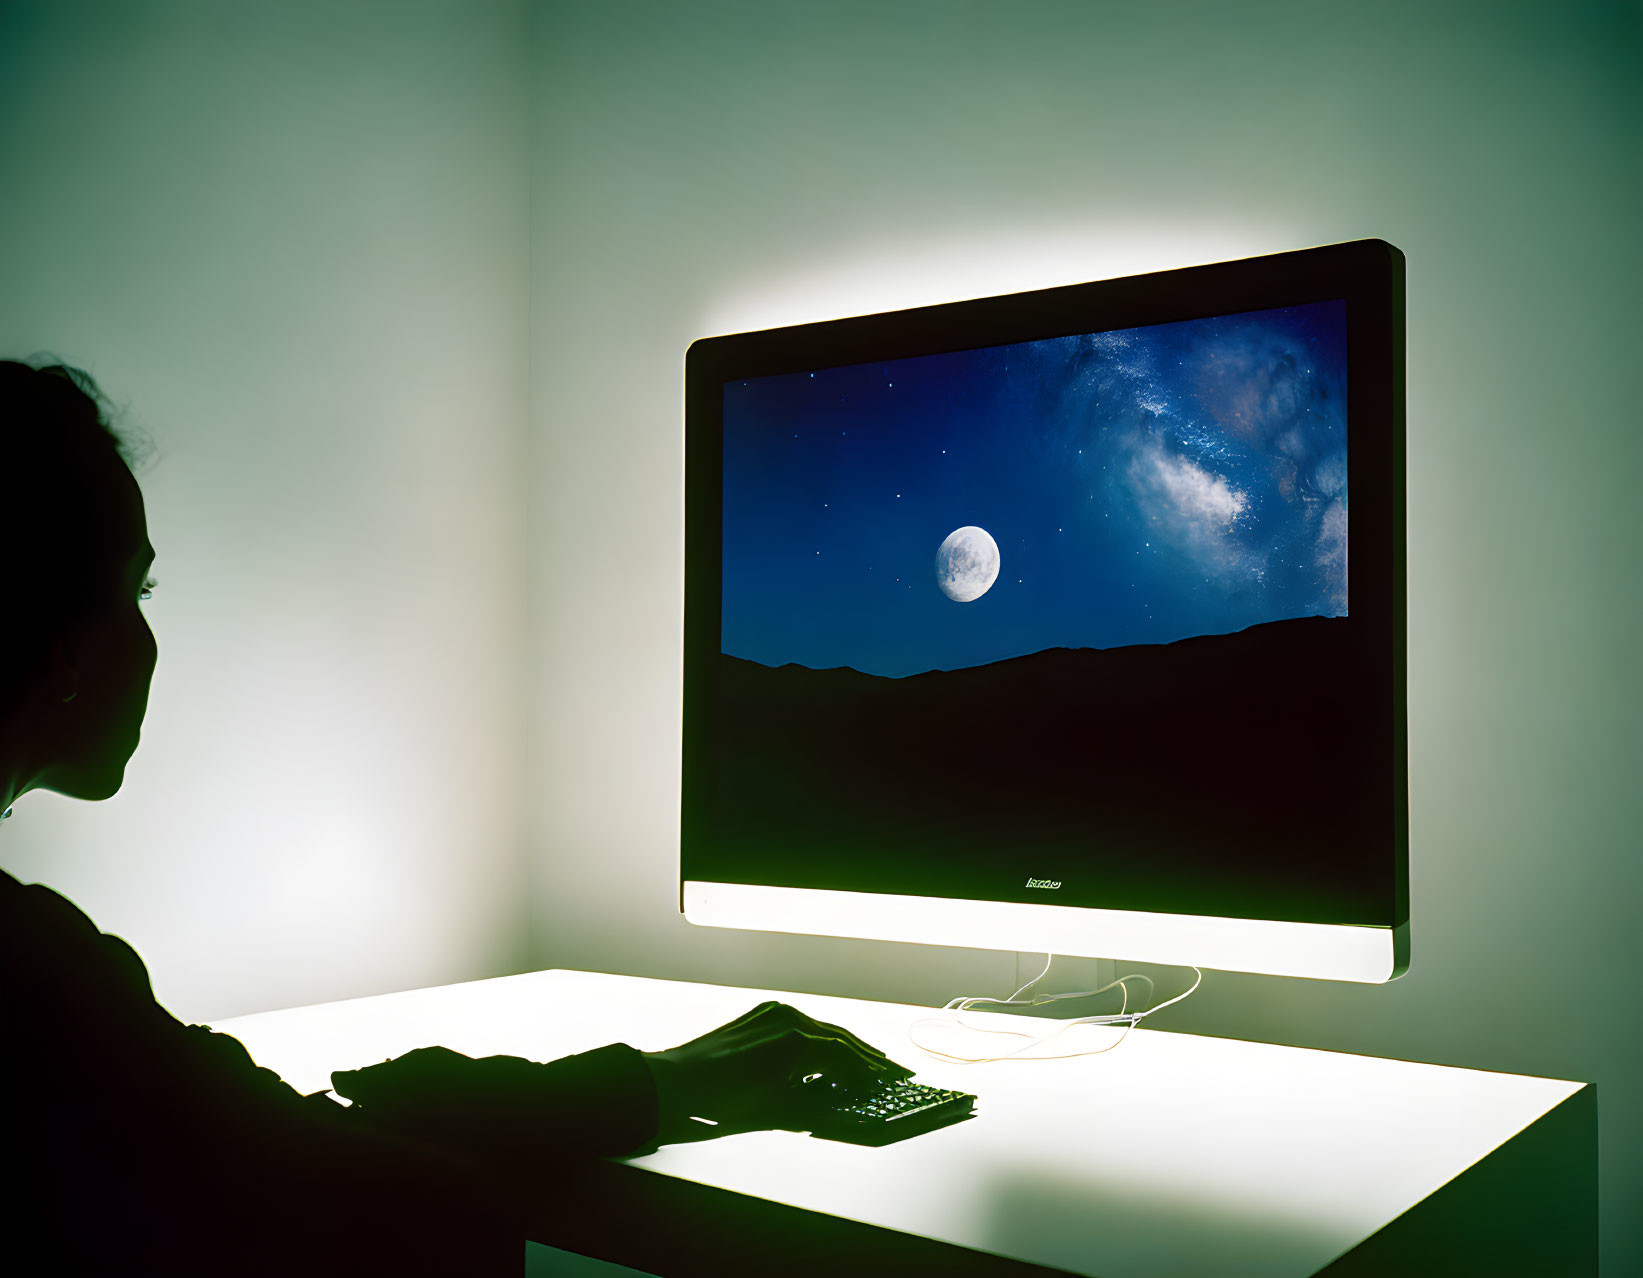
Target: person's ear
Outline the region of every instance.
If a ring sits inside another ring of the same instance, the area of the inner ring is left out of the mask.
[[[52,643],[48,687],[52,700],[65,704],[73,702],[78,693],[81,675],[78,647],[71,638],[61,638]]]

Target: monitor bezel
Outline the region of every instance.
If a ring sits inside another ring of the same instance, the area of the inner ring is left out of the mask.
[[[1352,491],[1352,617],[1363,624],[1367,648],[1384,655],[1381,720],[1371,730],[1385,745],[1386,772],[1378,787],[1386,794],[1391,881],[1384,925],[1392,942],[1390,972],[1369,979],[1392,979],[1408,965],[1408,833],[1406,659],[1404,256],[1391,243],[1370,239],[1232,261],[928,306],[698,339],[685,358],[684,628],[679,903],[687,918],[687,868],[705,776],[707,688],[711,661],[720,653],[722,604],[723,384],[728,381],[1153,325],[1344,298],[1348,312],[1348,468]]]

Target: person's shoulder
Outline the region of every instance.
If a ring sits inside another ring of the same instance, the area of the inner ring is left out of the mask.
[[[46,929],[62,932],[66,935],[79,934],[85,940],[85,934],[99,935],[98,929],[88,916],[68,899],[52,889],[39,883],[23,884],[8,872],[0,871],[0,917],[5,920],[7,933],[14,933],[23,929]]]
[[[133,986],[144,992],[150,992],[148,973],[138,954],[120,937],[102,933],[88,915],[62,894],[42,884],[24,884],[5,871],[0,871],[0,961],[7,980],[14,988],[30,974],[53,985],[66,977],[72,981],[93,980],[100,985],[107,979],[122,987]]]
[[[64,896],[43,884],[36,883],[24,884],[8,872],[0,871],[0,910],[7,916],[25,916],[45,918],[60,922],[79,921],[95,929],[88,916]]]

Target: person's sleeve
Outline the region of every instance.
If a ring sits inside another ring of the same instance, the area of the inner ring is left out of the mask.
[[[508,1055],[472,1059],[441,1047],[425,1048],[361,1070],[335,1072],[332,1077],[336,1092],[354,1101],[370,1121],[482,1161],[498,1161],[511,1169],[536,1167],[558,1160],[630,1154],[653,1143],[659,1127],[655,1083],[641,1053],[625,1043],[615,1043],[543,1064]]]

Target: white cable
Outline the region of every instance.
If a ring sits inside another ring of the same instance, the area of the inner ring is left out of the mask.
[[[957,1063],[990,1063],[1020,1057],[1022,1053],[1047,1042],[1073,1026],[1081,1024],[1124,1025],[1124,1031],[1115,1042],[1103,1048],[1052,1056],[1036,1056],[1021,1058],[1028,1060],[1066,1059],[1113,1050],[1123,1042],[1131,1028],[1151,1014],[1185,998],[1197,989],[1202,979],[1202,972],[1194,966],[1195,981],[1185,992],[1152,1008],[1132,1013],[1128,1011],[1128,980],[1146,980],[1150,990],[1155,986],[1150,977],[1140,973],[1131,973],[1095,990],[1041,996],[1026,1001],[1019,998],[1047,975],[1053,960],[1053,954],[1047,954],[1046,966],[1041,973],[1005,1000],[975,996],[951,1000],[941,1010],[954,1012],[953,1023],[934,1017],[921,1018],[910,1025],[907,1032],[909,1041],[926,1054]],[[1037,1036],[1021,1031],[1000,1029],[969,1024],[963,1021],[962,1014],[974,1003],[1017,1006],[1037,1006],[1062,999],[1093,997],[1116,987],[1121,990],[1122,1002],[1120,1012],[1068,1019],[1047,1035]],[[1012,1052],[989,1058],[966,1058],[925,1046],[914,1037],[912,1028],[926,1023],[955,1024],[970,1030],[1028,1038],[1031,1042]]]
[[[1202,972],[1194,966],[1195,980],[1192,986],[1182,993],[1148,1010],[1143,1016],[1151,1015],[1172,1004],[1183,1000],[1195,991],[1202,979]]]

